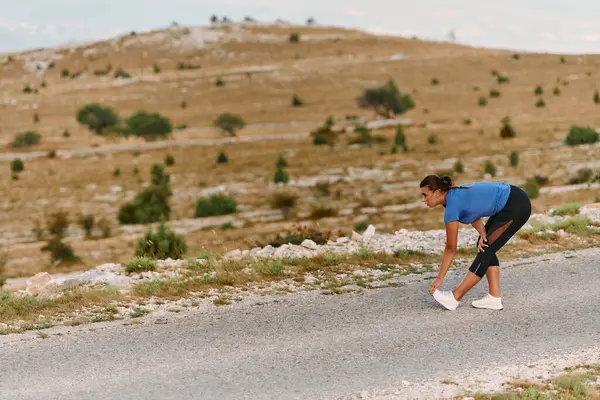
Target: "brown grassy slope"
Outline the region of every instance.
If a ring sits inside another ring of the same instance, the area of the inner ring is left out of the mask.
[[[176,124],[187,123],[190,129],[173,136],[188,138],[218,137],[218,133],[207,128],[220,112],[236,112],[252,124],[282,123],[275,126],[255,125],[240,132],[239,136],[309,130],[310,126],[285,126],[291,122],[322,122],[329,114],[339,118],[352,113],[372,119],[372,112],[356,108],[355,98],[364,89],[394,78],[401,90],[412,93],[418,107],[405,115],[416,123],[405,132],[413,152],[379,155],[379,151],[389,152],[389,145],[354,149],[344,146],[345,138],[334,152],[313,146],[309,139],[173,149],[176,165],[166,169],[173,176],[172,220],[192,218],[196,201],[204,189],[224,184],[243,210],[267,210],[275,189],[271,185],[276,157],[283,152],[290,164],[286,171],[294,179],[327,174],[328,169],[371,166],[394,172],[387,182],[332,183],[330,196],[320,197],[313,187],[288,189],[299,193],[298,211],[307,213],[317,205],[353,210],[352,215],[318,221],[321,227],[352,229],[356,221],[367,219],[361,208],[371,203],[380,207],[418,200],[418,190],[409,185],[426,174],[453,166],[444,159],[460,158],[465,165],[465,173],[457,177],[459,182],[481,179],[484,159],[492,159],[499,167],[498,179],[519,181],[537,174],[549,177],[552,185],[564,184],[569,163],[597,159],[597,148],[551,147],[563,138],[570,124],[596,125],[598,106],[591,100],[598,76],[598,56],[570,56],[563,65],[556,55],[522,54],[520,60],[513,59],[510,52],[371,35],[342,29],[302,28],[301,43],[289,43],[288,34],[300,28],[247,26],[217,29],[225,38],[204,48],[184,47],[200,35],[213,35],[215,31],[192,28],[186,35],[183,27],[125,37],[69,50],[49,50],[16,54],[10,64],[1,58],[0,139],[6,153],[15,133],[33,128],[44,136],[39,148],[66,148],[111,143],[93,135],[74,121],[77,110],[90,101],[112,106],[124,117],[139,109],[161,112]],[[68,210],[73,220],[80,212],[106,218],[115,226],[119,207],[134,196],[149,179],[150,165],[163,162],[166,151],[145,151],[137,158],[130,153],[84,158],[28,160],[19,181],[11,181],[8,165],[0,170],[2,238],[26,238],[37,221],[58,210]],[[197,231],[186,235],[191,255],[200,251],[248,247],[298,222],[294,219],[286,222],[260,223],[231,231]],[[114,238],[97,241],[74,240],[73,245],[88,265],[111,261],[126,261],[133,254],[135,239]],[[440,211],[426,212],[421,208],[406,212],[376,213],[370,221],[389,231],[402,228],[427,229],[440,227]],[[20,261],[9,266],[11,276],[47,269],[48,254],[39,252],[40,242],[10,246],[10,257]],[[534,208],[538,212],[571,199],[584,203],[595,200],[596,193],[586,190],[535,199]],[[505,141],[498,137],[501,117],[510,115],[519,136]],[[39,75],[28,59],[52,60],[52,54],[63,54],[53,69]],[[477,99],[494,88],[502,93],[499,98],[489,98],[487,107],[477,106]],[[534,87],[542,84],[546,108],[535,108]],[[521,153],[521,165],[516,170],[508,167],[509,151]],[[132,75],[132,80],[113,80],[112,75],[119,66]],[[215,165],[215,157],[224,148],[232,161],[226,165]],[[511,83],[499,85],[491,74],[492,69],[509,77]],[[291,95],[297,94],[307,103],[303,108],[290,107]],[[84,74],[76,79],[59,77],[63,68]],[[202,65],[200,69],[179,71],[178,62]],[[93,72],[111,64],[110,76],[96,77]],[[40,91],[36,94],[24,94],[21,89],[28,83]],[[384,184],[408,183],[406,189],[386,189]],[[426,138],[435,133],[439,143],[429,146]],[[122,186],[123,191],[107,197],[114,185]],[[223,88],[213,85],[219,76],[227,83]],[[395,131],[388,129],[379,132],[392,139]],[[41,117],[38,125],[31,121],[34,111]],[[161,74],[153,74],[152,64],[160,65]],[[121,177],[112,177],[113,169],[121,168]],[[561,96],[551,94],[555,85],[561,89]],[[66,128],[73,134],[69,139],[61,136]],[[186,110],[179,107],[182,100],[188,103]],[[473,120],[470,126],[462,124],[465,119]],[[430,85],[435,76],[441,84]],[[139,167],[140,178],[131,171]],[[24,71],[31,64],[35,72]],[[14,98],[16,105],[5,103]],[[44,79],[48,87],[39,86]]]

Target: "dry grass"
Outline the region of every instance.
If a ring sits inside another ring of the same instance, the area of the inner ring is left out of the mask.
[[[18,321],[25,321],[20,326],[19,330],[40,329],[51,326],[50,318],[59,315],[67,315],[83,308],[81,307],[110,307],[112,302],[120,300],[124,298],[117,289],[108,288],[97,290],[91,289],[89,290],[79,289],[68,291],[62,296],[55,299],[42,299],[37,297],[27,296],[20,296],[12,293],[0,292],[0,301],[3,305],[0,308],[0,321],[4,323],[14,323]],[[93,322],[98,322],[100,317],[99,315]],[[4,333],[11,333],[9,330]]]
[[[454,157],[462,161],[466,172],[455,175],[458,183],[481,179],[485,160],[492,159],[500,174],[495,179],[519,182],[535,173],[548,177],[550,185],[564,185],[569,165],[597,159],[597,147],[559,148],[548,145],[562,140],[571,124],[595,125],[595,110],[591,89],[600,56],[569,57],[563,65],[555,55],[523,54],[517,62],[509,52],[389,37],[379,37],[342,29],[300,28],[308,40],[292,45],[286,40],[293,27],[245,27],[242,35],[269,34],[269,42],[261,43],[255,36],[213,45],[203,50],[176,51],[176,46],[144,45],[135,41],[161,32],[117,39],[116,44],[130,43],[125,53],[110,51],[101,42],[72,52],[60,51],[64,58],[42,76],[25,72],[21,58],[2,66],[4,96],[15,99],[17,105],[0,108],[0,142],[8,153],[16,132],[35,129],[44,137],[32,150],[137,144],[138,139],[120,139],[117,143],[93,135],[74,121],[77,110],[86,103],[97,102],[113,106],[124,118],[141,108],[166,114],[175,124],[186,123],[190,129],[173,134],[176,139],[202,139],[219,137],[209,125],[220,112],[239,113],[250,125],[239,133],[240,138],[283,132],[308,132],[331,115],[339,119],[352,114],[372,119],[372,112],[356,108],[355,98],[362,90],[394,78],[401,90],[411,93],[418,107],[405,115],[415,123],[404,130],[411,153],[389,153],[395,130],[388,127],[377,133],[388,137],[388,144],[369,147],[348,147],[345,136],[333,150],[313,146],[310,138],[227,144],[209,147],[190,147],[117,153],[83,158],[43,158],[27,161],[19,180],[11,180],[9,168],[0,173],[0,190],[3,194],[0,239],[9,245],[5,277],[28,276],[40,271],[61,272],[89,268],[104,262],[126,263],[131,259],[139,233],[131,234],[117,225],[118,208],[143,188],[153,163],[163,163],[166,151],[174,156],[176,164],[165,169],[172,175],[172,223],[193,218],[196,200],[207,190],[223,184],[242,209],[234,229],[222,229],[224,222],[215,217],[213,228],[186,228],[185,237],[190,254],[249,248],[292,228],[297,223],[311,224],[318,229],[340,229],[349,235],[355,224],[368,218],[380,231],[392,232],[398,229],[440,229],[442,210],[427,210],[420,206],[400,211],[387,210],[383,207],[419,201],[417,183],[427,173],[451,169]],[[73,225],[80,213],[106,219],[113,228],[113,237],[88,239],[73,235],[68,240],[82,260],[80,264],[51,266],[32,230],[57,210],[68,210]],[[334,178],[325,196],[315,187],[293,186],[289,190],[299,197],[288,218],[260,221],[242,213],[253,211],[271,211],[271,197],[280,190],[271,184],[278,155],[284,154],[289,165],[285,170],[292,179],[333,176],[329,170],[340,168],[344,178],[352,167],[376,168],[391,175],[383,181],[363,180],[347,182]],[[598,195],[591,189],[541,196],[533,201],[534,212],[542,212],[571,200],[583,204],[595,201]],[[126,70],[139,80],[118,87],[111,77],[96,77],[93,72],[109,65]],[[502,117],[509,115],[518,136],[505,141],[499,137]],[[325,206],[340,211],[340,215],[309,222],[312,209]],[[477,98],[494,88],[502,93],[485,107],[477,106]],[[544,86],[546,108],[536,108],[533,90],[537,84]],[[510,168],[508,156],[512,150],[521,154],[518,168]],[[62,68],[85,74],[75,79],[60,78]],[[498,84],[490,71],[496,70],[510,78],[510,83]],[[200,64],[203,68],[181,71],[176,67],[179,62]],[[240,69],[261,65],[274,69],[248,74]],[[303,107],[291,107],[290,100],[295,93],[306,103]],[[217,154],[223,150],[229,155],[228,164],[216,164]],[[36,95],[22,93],[25,82],[40,89]],[[168,30],[165,34],[171,37],[186,37],[184,31]],[[35,125],[32,120],[34,104],[41,121]],[[561,96],[550,95],[556,84],[561,87]],[[216,87],[213,82],[221,76],[226,86]],[[435,133],[438,143],[428,144],[427,137]],[[160,74],[152,73],[152,64],[160,65]],[[238,28],[228,27],[222,29],[234,35]],[[440,85],[430,85],[433,77],[439,78]],[[121,168],[120,177],[113,176],[114,168]],[[61,135],[65,129],[72,134],[67,139]],[[111,194],[115,184],[123,190]],[[184,109],[179,106],[183,100],[189,105]],[[43,78],[47,88],[38,87]]]
[[[541,376],[535,381],[519,379],[506,383],[508,389],[500,393],[472,393],[468,392],[464,395],[479,400],[536,400],[540,399],[555,400],[564,400],[568,399],[579,400],[596,400],[600,399],[600,386],[597,381],[600,377],[600,365],[579,365],[571,368],[566,368],[565,373],[550,379],[543,379]],[[464,399],[464,396],[457,396],[452,399]]]

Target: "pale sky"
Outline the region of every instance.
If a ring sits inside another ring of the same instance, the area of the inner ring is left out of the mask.
[[[0,0],[0,52],[56,46],[74,41],[83,41],[106,38],[132,31],[140,32],[165,27],[175,21],[182,25],[207,25],[211,15],[225,16],[237,22],[248,15],[260,21],[274,21],[279,18],[296,23],[304,23],[308,17],[314,17],[318,24],[357,28],[372,32],[439,40],[445,39],[448,32],[454,29],[457,42],[471,45],[528,51],[562,53],[600,53],[600,1],[596,0],[410,0],[327,0],[141,0]]]

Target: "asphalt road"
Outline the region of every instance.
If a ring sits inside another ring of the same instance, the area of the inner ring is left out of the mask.
[[[505,309],[499,312],[472,308],[469,302],[485,293],[485,281],[476,287],[454,312],[442,309],[427,292],[427,281],[391,288],[367,290],[361,293],[330,296],[315,294],[285,294],[262,304],[249,301],[211,311],[173,314],[166,324],[156,324],[150,319],[142,325],[124,326],[120,323],[110,323],[92,332],[80,327],[73,328],[69,334],[41,339],[18,339],[0,336],[0,399],[319,399],[341,398],[363,391],[369,392],[401,385],[402,380],[444,379],[456,372],[472,371],[475,376],[479,368],[527,362],[556,354],[588,348],[600,342],[600,249],[590,249],[583,252],[543,256],[532,263],[530,259],[501,272]],[[449,275],[442,289],[458,283],[464,271]]]

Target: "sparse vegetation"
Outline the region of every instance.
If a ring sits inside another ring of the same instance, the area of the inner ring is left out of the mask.
[[[22,172],[24,169],[24,165],[23,161],[19,158],[18,158],[11,160],[11,172],[16,173]]]
[[[511,167],[515,168],[518,166],[519,162],[519,157],[518,153],[513,151],[513,152],[510,153],[509,158],[509,162]]]
[[[142,259],[137,258],[135,262],[131,268],[135,268],[138,270],[141,268],[153,268],[153,263],[149,260],[179,259],[183,257],[187,251],[187,245],[184,240],[183,236],[177,234],[171,229],[166,226],[162,221],[155,232],[149,228],[146,232],[143,238],[138,240],[135,253],[136,257],[143,257]]]
[[[228,163],[228,158],[224,151],[220,151],[218,155],[216,161],[219,164],[224,163]]]
[[[508,138],[512,138],[516,137],[516,132],[514,128],[512,126],[510,122],[511,122],[509,117],[505,117],[502,121],[503,126],[500,132],[500,135],[503,139]]]

